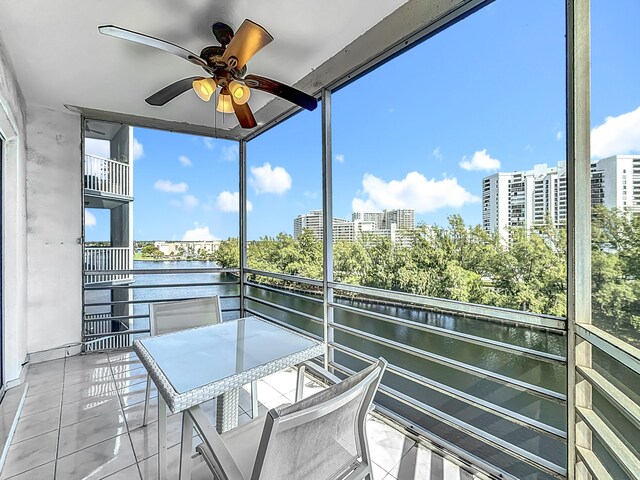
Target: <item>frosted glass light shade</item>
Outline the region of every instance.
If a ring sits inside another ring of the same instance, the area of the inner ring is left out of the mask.
[[[247,103],[250,97],[251,93],[249,88],[242,84],[234,80],[229,83],[229,90],[232,96],[235,103],[241,105]]]
[[[224,94],[220,94],[219,97],[218,104],[216,108],[217,111],[223,113],[233,113],[234,111],[232,103],[231,96]]]
[[[216,81],[212,78],[202,78],[204,79],[194,80],[192,84],[195,93],[204,101],[209,101],[217,86]]]

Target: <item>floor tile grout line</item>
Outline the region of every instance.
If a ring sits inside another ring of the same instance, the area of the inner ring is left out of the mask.
[[[126,428],[127,436],[129,440],[133,455],[134,460],[139,477],[142,480],[142,475],[140,467],[131,435],[131,432],[129,427],[129,423],[124,413],[124,409],[121,396],[119,388],[117,391],[118,401],[120,406],[120,410],[124,419]],[[113,367],[109,356],[107,353],[107,358],[109,366],[113,376]],[[146,402],[146,396],[145,399]]]
[[[65,354],[63,364],[62,385],[62,389],[60,401],[60,407],[58,429],[58,433],[56,441],[56,448],[54,460],[54,480],[57,476],[57,471],[58,455],[60,443],[61,430],[62,414],[62,409],[64,398],[64,392],[65,388],[64,385],[64,381],[66,374],[66,366],[67,358]]]

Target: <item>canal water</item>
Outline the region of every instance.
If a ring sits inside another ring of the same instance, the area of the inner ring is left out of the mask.
[[[336,309],[334,322],[472,366],[564,394],[566,389],[566,370],[564,366],[450,338]],[[566,427],[566,410],[562,404],[521,390],[517,387],[469,373],[343,332],[335,331],[335,342],[374,357],[383,356],[391,363],[464,393],[564,431]],[[561,441],[523,427],[481,409],[387,372],[383,380],[384,384],[425,405],[470,425],[477,431],[511,443],[541,458],[566,467],[566,445]],[[339,303],[421,323],[558,355],[565,355],[566,336],[514,325],[417,309],[338,298]],[[378,402],[400,413],[408,420],[520,478],[551,478],[525,463],[446,424],[385,395],[379,395]],[[181,298],[211,295],[238,295],[238,285],[196,286],[134,289],[133,300],[151,300]],[[248,295],[322,318],[322,305],[305,299],[250,286]],[[235,278],[225,274],[178,274],[135,275],[135,285],[161,285],[171,283],[197,283],[231,281]],[[320,336],[323,328],[306,318],[248,300],[248,307]],[[134,261],[136,269],[215,268],[213,262],[158,262]],[[357,371],[364,366],[360,361],[340,352],[335,352],[335,362]],[[134,315],[148,315],[148,304],[141,303],[134,306]],[[238,299],[225,299],[222,309],[238,309]],[[134,329],[148,328],[148,319],[134,320]],[[224,319],[238,318],[239,311],[224,312]]]

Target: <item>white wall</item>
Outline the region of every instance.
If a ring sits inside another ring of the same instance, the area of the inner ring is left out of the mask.
[[[79,342],[81,338],[82,300],[82,253],[79,239],[82,235],[81,214],[81,122],[80,115],[29,105],[27,111],[27,247],[28,297],[27,349],[30,354]]]
[[[19,379],[26,354],[26,306],[27,302],[26,249],[26,210],[25,157],[25,102],[16,80],[12,65],[3,47],[2,39],[0,37],[0,132],[5,140],[2,165],[3,247],[2,255],[4,275],[2,280],[4,331],[3,339],[4,365],[4,379],[9,385]]]

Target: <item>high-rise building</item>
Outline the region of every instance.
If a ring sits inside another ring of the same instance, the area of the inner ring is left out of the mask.
[[[413,209],[399,209],[380,212],[353,212],[351,221],[340,218],[333,217],[333,236],[334,242],[341,241],[347,241],[352,242],[364,235],[379,235],[389,237],[393,242],[400,241],[404,246],[412,238],[406,233],[415,229],[415,214]],[[298,238],[305,228],[311,230],[315,238],[322,240],[323,224],[323,211],[314,209],[307,214],[298,215],[294,220],[294,238]]]
[[[591,167],[591,177],[592,205],[603,205],[610,208],[614,207],[634,212],[640,212],[640,155],[618,155],[605,158],[593,163]]]
[[[352,212],[352,221],[372,222],[375,226],[374,229],[390,229],[392,224],[395,224],[398,229],[415,229],[415,211],[412,209],[396,209],[394,210],[385,210],[382,212]]]
[[[497,231],[507,238],[510,227],[518,227],[533,228],[551,222],[557,226],[566,225],[567,211],[567,182],[565,162],[559,162],[557,167],[550,167],[546,164],[535,165],[531,171],[499,173],[483,178],[482,183],[483,227],[489,234]],[[617,155],[592,162],[591,171],[592,205],[600,204],[610,208],[617,208],[640,212],[640,155]]]
[[[298,238],[302,233],[304,229],[310,229],[316,239],[322,240],[323,224],[323,214],[322,210],[313,210],[306,214],[297,216],[294,220],[294,238]]]

